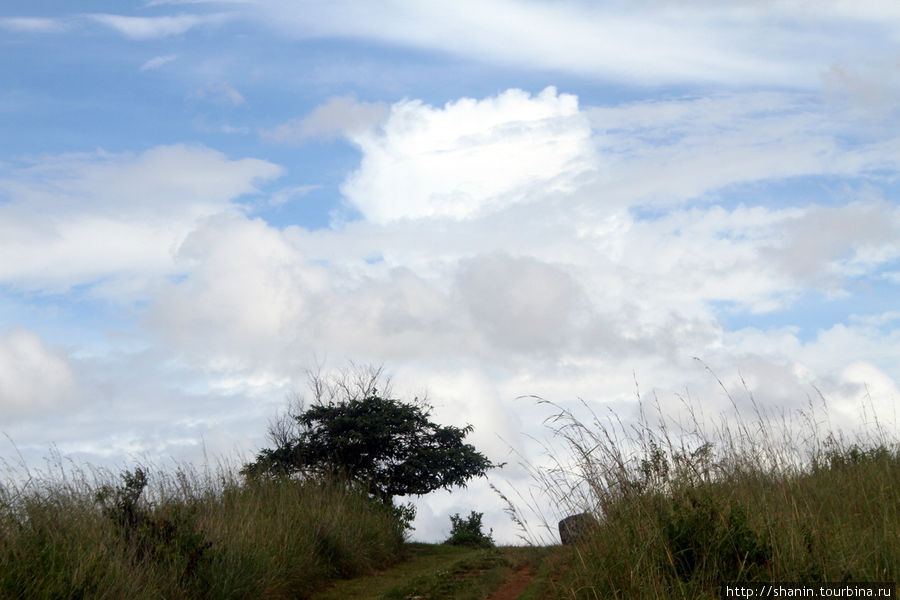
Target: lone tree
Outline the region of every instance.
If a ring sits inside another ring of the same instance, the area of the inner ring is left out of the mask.
[[[362,484],[374,495],[389,504],[394,496],[421,495],[437,489],[464,486],[470,478],[484,475],[487,470],[496,466],[463,439],[474,429],[471,425],[461,428],[439,425],[429,420],[431,408],[423,402],[406,403],[388,397],[390,393],[379,393],[376,386],[381,376],[381,369],[369,370],[362,378],[358,373],[354,384],[350,384],[346,373],[336,382],[326,382],[319,376],[312,376],[311,385],[316,395],[316,403],[306,410],[289,413],[269,425],[270,438],[277,447],[260,451],[255,461],[245,465],[242,471],[248,477],[293,475],[342,477]]]

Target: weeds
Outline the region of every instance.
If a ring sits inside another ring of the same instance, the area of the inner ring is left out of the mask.
[[[123,484],[115,488],[104,484],[95,494],[95,499],[102,507],[102,511],[113,523],[121,538],[125,553],[138,564],[145,560],[164,567],[168,571],[176,575],[179,583],[184,587],[198,591],[210,588],[208,565],[209,561],[208,551],[213,546],[197,528],[196,517],[196,506],[169,501],[153,512],[140,504],[141,496],[148,483],[147,473],[138,467],[134,472],[126,471],[121,475]]]
[[[67,475],[60,465],[55,475],[43,477],[33,473],[20,484],[0,485],[0,598],[114,598],[163,599],[196,598],[298,598],[330,578],[358,575],[395,562],[401,558],[405,528],[391,507],[370,498],[363,491],[339,482],[286,480],[246,483],[223,468],[216,478],[182,467],[173,474],[156,473],[142,466],[122,473],[117,483],[111,474],[99,471],[89,473],[72,468]]]
[[[568,572],[556,589],[562,598],[714,598],[719,583],[773,581],[895,581],[900,555],[900,447],[879,421],[849,443],[834,432],[822,432],[818,426],[828,418],[815,415],[813,407],[796,415],[769,413],[749,394],[756,421],[731,417],[710,428],[687,403],[687,425],[663,414],[657,401],[655,424],[645,416],[643,399],[639,398],[639,420],[629,427],[614,413],[602,420],[584,404],[590,418],[581,420],[572,411],[553,404],[557,411],[547,422],[557,440],[565,442],[570,458],[557,458],[549,468],[531,468],[539,485],[551,495],[564,515],[587,510],[599,519],[595,534],[577,541]]]

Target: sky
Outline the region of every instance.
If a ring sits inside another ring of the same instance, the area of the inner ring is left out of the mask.
[[[675,412],[686,397],[706,414],[751,410],[751,401],[790,413],[825,398],[827,421],[836,427],[865,427],[875,413],[896,434],[900,360],[900,5],[884,0],[652,0],[610,1],[459,0],[453,3],[284,0],[36,0],[0,5],[0,450],[9,464],[40,465],[48,454],[116,469],[144,460],[160,465],[250,459],[266,442],[266,423],[296,394],[307,394],[308,372],[383,365],[400,399],[428,396],[436,422],[475,428],[468,440],[503,467],[464,490],[420,497],[414,539],[437,542],[449,534],[449,515],[479,510],[498,541],[515,542],[517,531],[489,482],[513,497],[529,497],[535,484],[524,465],[547,461],[549,407],[533,397],[633,420],[641,396]]]

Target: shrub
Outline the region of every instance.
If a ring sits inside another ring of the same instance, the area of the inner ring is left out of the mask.
[[[750,527],[746,512],[738,503],[723,500],[721,495],[693,489],[682,495],[672,498],[658,509],[658,524],[663,536],[666,553],[671,559],[675,574],[683,581],[694,579],[705,581],[725,580],[730,581],[745,581],[760,573],[772,556],[772,547],[765,538]]]
[[[492,538],[492,530],[487,534],[482,533],[482,523],[483,513],[472,511],[467,519],[463,519],[458,513],[450,517],[451,523],[451,532],[450,537],[446,540],[446,544],[471,547],[476,548],[489,548],[494,546],[494,542]]]

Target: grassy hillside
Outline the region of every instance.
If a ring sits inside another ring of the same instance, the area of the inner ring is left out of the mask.
[[[118,480],[108,474],[64,473],[57,476],[40,480],[33,477],[20,484],[0,487],[0,598],[176,599],[181,598],[302,598],[326,580],[369,572],[400,560],[403,543],[403,527],[392,511],[360,492],[339,484],[261,481],[250,486],[223,474],[216,480],[185,470],[149,478],[142,469],[124,473]]]
[[[596,526],[575,548],[557,598],[718,598],[718,585],[728,582],[896,582],[900,563],[900,449],[891,430],[873,420],[869,429],[848,439],[832,432],[819,432],[809,410],[800,422],[770,418],[757,408],[757,418],[753,423],[733,418],[711,428],[690,417],[688,428],[660,416],[652,427],[645,418],[636,427],[627,427],[614,417],[605,421],[592,416],[587,424],[565,409],[556,416],[556,433],[568,443],[573,460],[534,472],[568,512],[590,511],[596,518]]]

